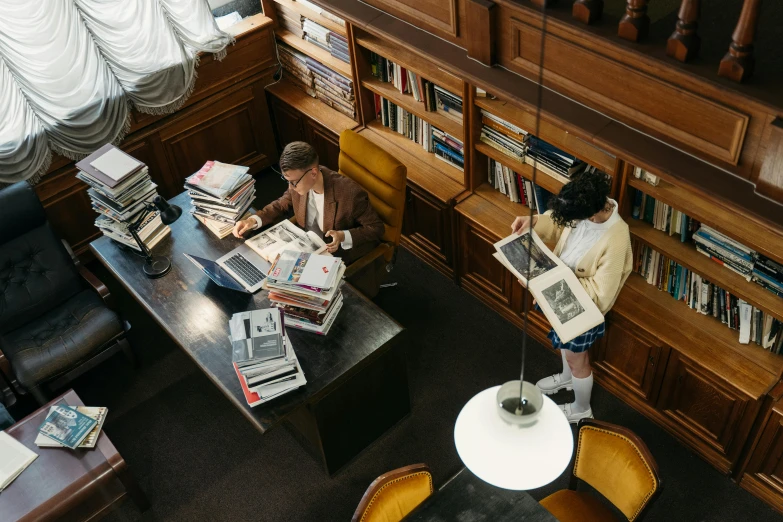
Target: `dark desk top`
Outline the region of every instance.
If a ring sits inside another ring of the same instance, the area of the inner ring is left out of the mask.
[[[464,467],[458,474],[427,499],[403,520],[407,522],[439,522],[455,520],[483,520],[495,522],[557,522],[557,519],[526,492],[506,490],[492,486],[479,479]]]
[[[248,407],[233,366],[228,324],[230,317],[237,312],[271,307],[265,289],[251,295],[219,287],[182,254],[187,253],[215,260],[240,244],[240,240],[231,236],[220,240],[189,214],[190,198],[184,192],[170,201],[183,209],[183,214],[171,227],[171,234],[153,249],[153,255],[167,255],[172,261],[171,271],[160,279],[148,279],[143,272],[143,258],[121,248],[105,236],[92,242],[90,246],[95,255],[232,402],[262,433],[277,424],[287,415],[306,402],[318,400],[384,351],[403,328],[373,303],[348,284],[343,285],[343,307],[326,337],[291,328],[287,330],[307,380],[306,386],[254,408]]]

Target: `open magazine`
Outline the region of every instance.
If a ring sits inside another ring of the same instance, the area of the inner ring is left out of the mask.
[[[567,342],[596,326],[604,322],[604,316],[586,292],[571,269],[555,256],[532,230],[519,235],[514,234],[494,244],[496,252],[492,255],[526,285],[563,343]],[[530,280],[526,278],[529,264]],[[528,253],[528,242],[531,249]]]
[[[306,232],[288,220],[285,220],[247,240],[246,244],[263,258],[273,264],[276,258],[283,250],[294,250],[307,253],[322,254],[326,249],[326,244],[318,235],[311,231]]]

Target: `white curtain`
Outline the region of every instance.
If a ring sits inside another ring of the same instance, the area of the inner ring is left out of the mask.
[[[130,109],[155,114],[169,113],[180,108],[192,91],[196,78],[197,52],[210,52],[222,60],[232,37],[218,29],[206,0],[0,0],[0,183],[10,183],[26,179],[36,180],[49,167],[52,151],[73,159],[85,156],[106,143],[120,141],[130,126]]]

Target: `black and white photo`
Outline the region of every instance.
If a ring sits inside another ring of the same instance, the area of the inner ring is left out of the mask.
[[[528,232],[520,235],[515,239],[501,246],[498,248],[511,264],[521,274],[527,279],[532,280],[557,267],[557,263],[553,260],[533,241]],[[530,274],[527,278],[528,270],[528,260],[532,260],[530,267]],[[528,253],[528,243],[530,248],[530,253]]]
[[[562,279],[554,284],[540,291],[550,307],[553,310],[561,324],[564,324],[578,316],[585,311],[583,307],[565,280]]]

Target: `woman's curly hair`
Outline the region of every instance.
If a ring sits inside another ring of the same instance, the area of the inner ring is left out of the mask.
[[[604,209],[607,204],[607,200],[611,190],[611,177],[598,170],[589,169],[573,176],[570,182],[565,185],[558,194],[550,199],[548,207],[552,210],[551,219],[559,226],[574,226],[577,221],[589,218]]]

